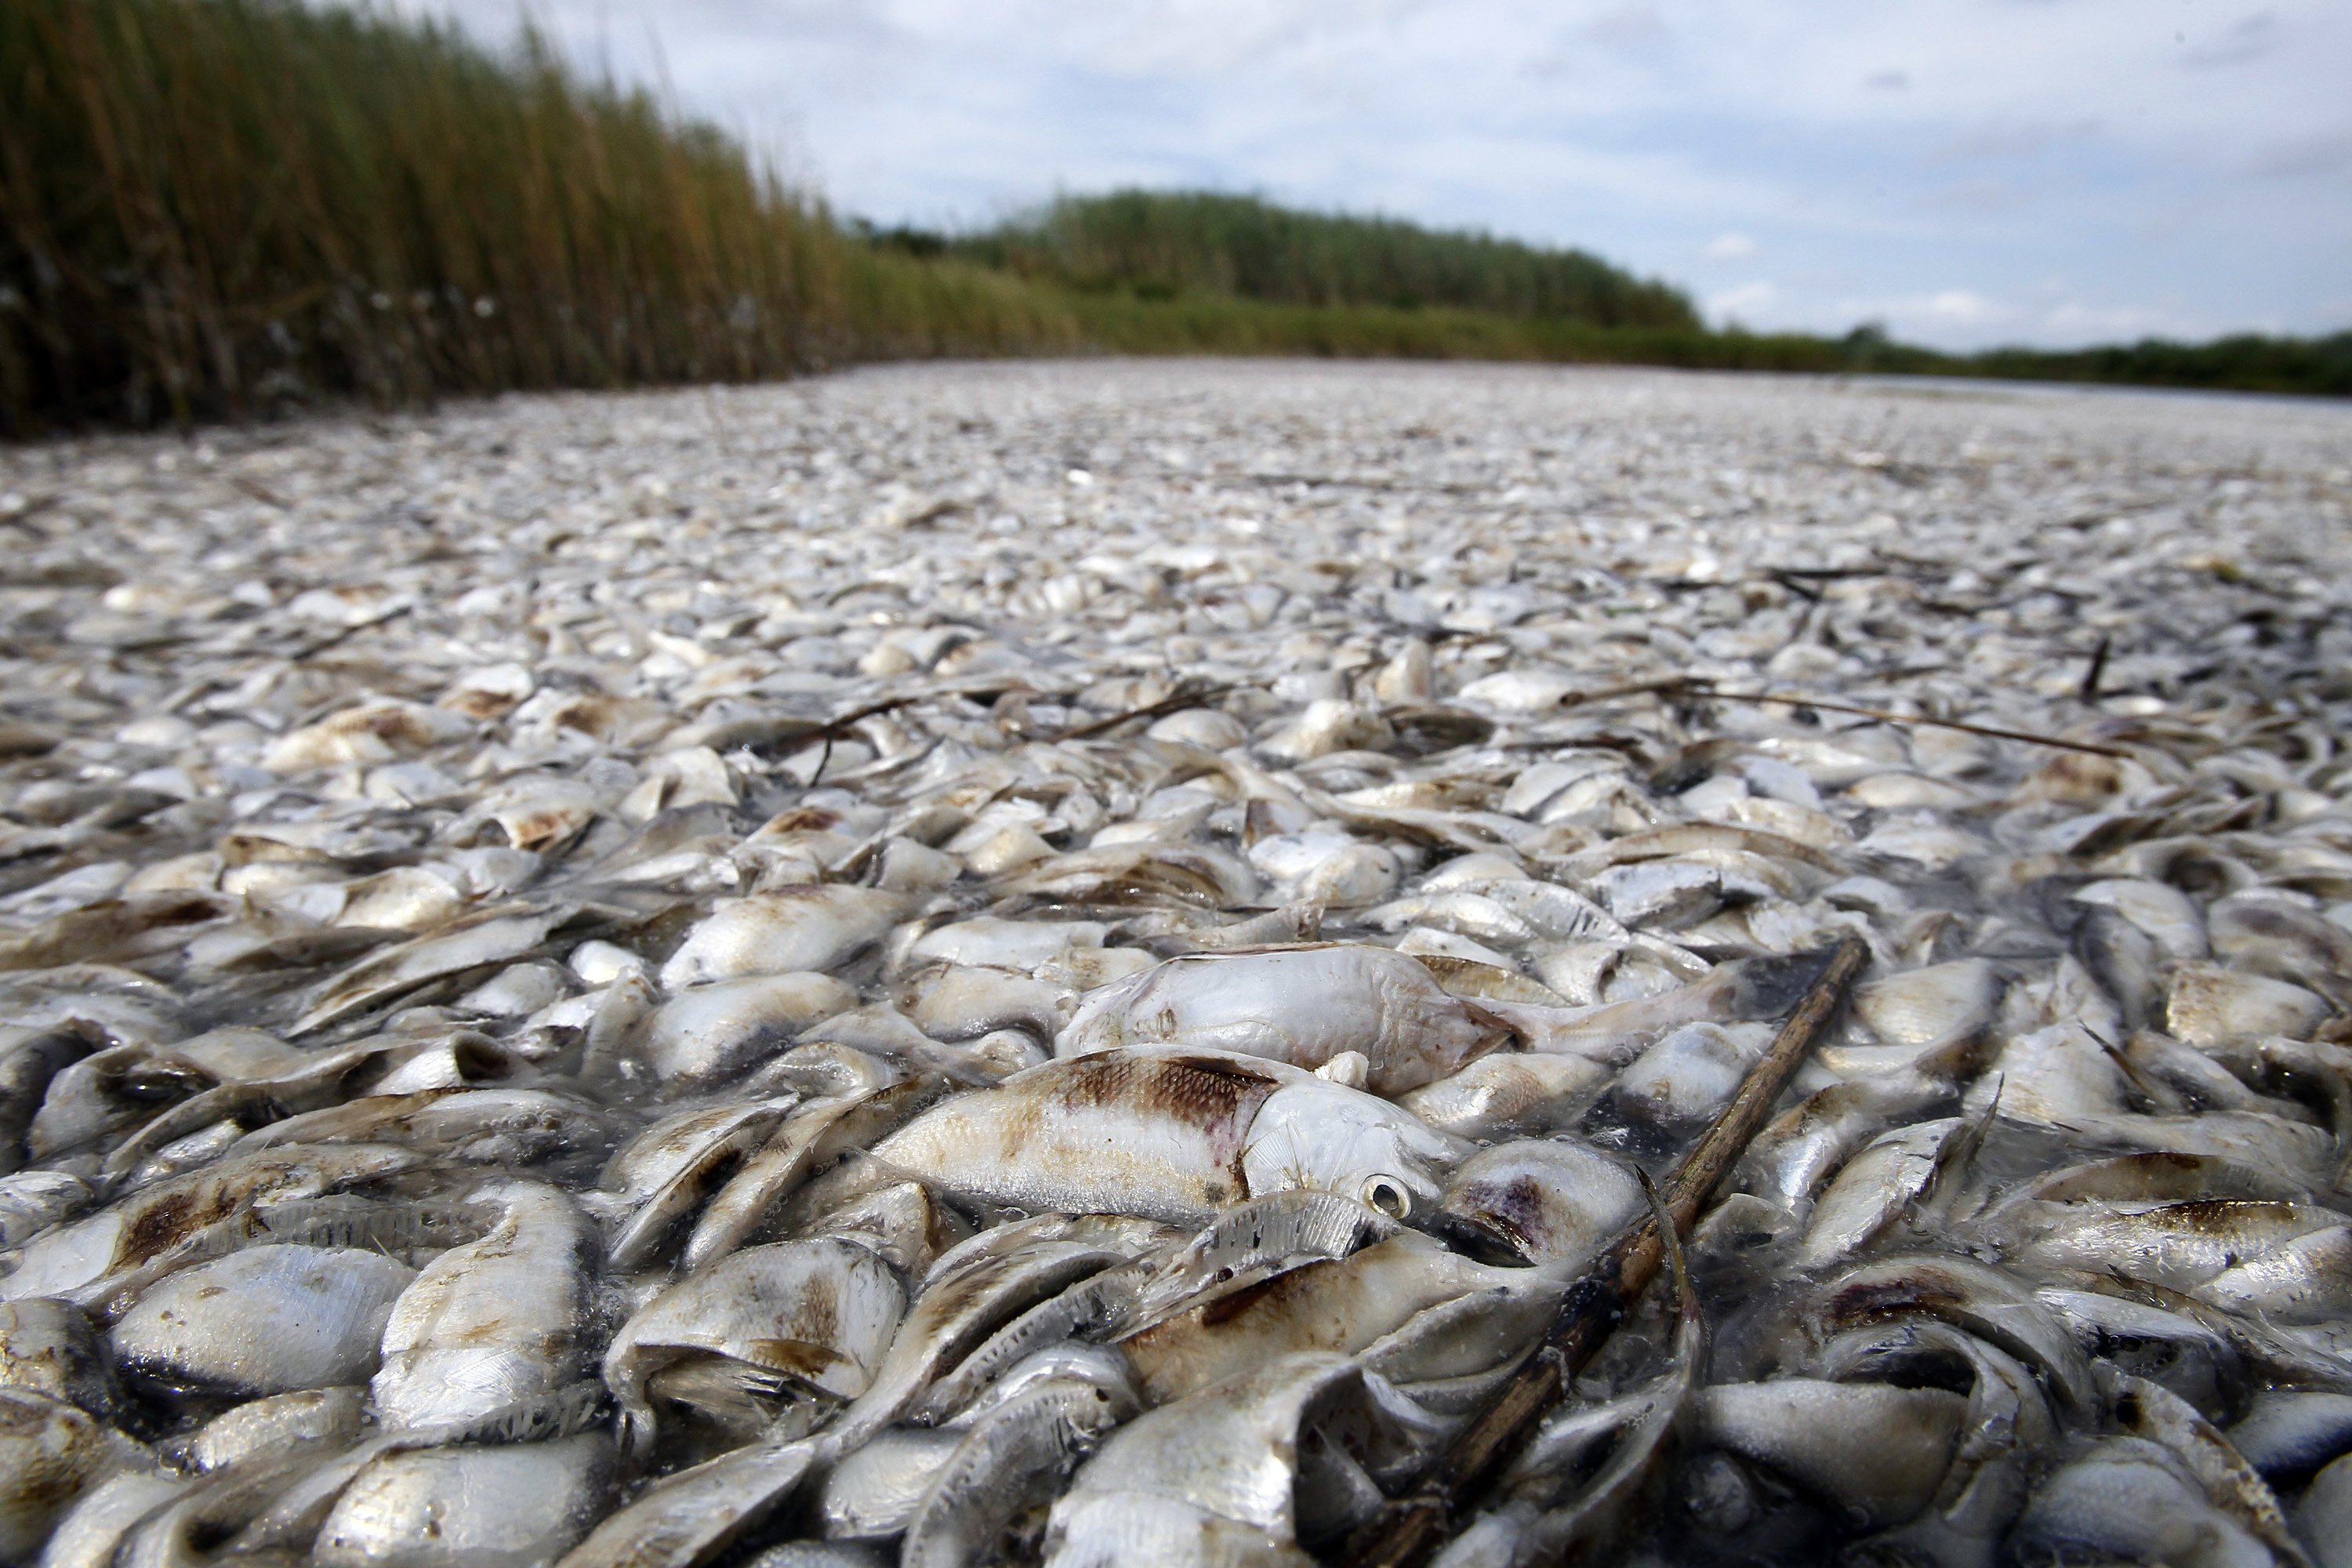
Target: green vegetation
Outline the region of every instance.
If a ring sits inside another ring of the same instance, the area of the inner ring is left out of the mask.
[[[1253,197],[1205,192],[1156,193],[1129,188],[1097,197],[1063,196],[1034,214],[980,235],[947,243],[945,249],[1037,281],[1089,293],[1122,293],[1149,302],[1197,294],[1295,306],[1450,307],[1518,319],[1566,319],[1594,325],[1696,329],[1701,322],[1687,296],[1660,281],[1638,279],[1581,250],[1549,250],[1480,234],[1434,231],[1403,221],[1297,212]]]
[[[1445,357],[2034,377],[2352,395],[2352,336],[1944,356],[1861,330],[1842,339],[1707,331],[1683,294],[1585,255],[1373,219],[1292,212],[1248,196],[1135,192],[1063,200],[983,234],[947,236],[839,225],[820,203],[762,171],[734,141],[639,92],[581,79],[535,35],[498,54],[432,23],[279,0],[10,0],[0,7],[0,435],[75,426],[251,416],[345,396],[389,405],[514,389],[770,378],[842,361],[923,355],[1104,352]]]

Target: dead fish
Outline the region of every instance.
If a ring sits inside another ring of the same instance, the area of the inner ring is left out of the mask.
[[[305,1389],[246,1401],[217,1415],[199,1428],[163,1446],[166,1456],[177,1468],[198,1473],[214,1471],[277,1451],[309,1446],[324,1450],[358,1438],[367,1415],[364,1387],[344,1385]]]
[[[914,963],[943,962],[961,965],[992,967],[1027,973],[1054,962],[1073,950],[1101,949],[1110,928],[1099,921],[1008,920],[992,916],[982,916],[939,926],[919,935],[908,949],[908,961]]]
[[[856,1005],[856,993],[827,975],[803,973],[762,975],[692,986],[662,1004],[646,1023],[642,1057],[659,1080],[693,1086],[731,1078],[776,1052],[809,1025],[847,1011]]]
[[[1781,1377],[1768,1382],[1716,1384],[1698,1392],[1696,1408],[1696,1435],[1704,1442],[1727,1447],[1836,1502],[1867,1528],[1883,1528],[1913,1519],[1935,1500],[1951,1459],[1969,1403],[1962,1395],[1936,1388],[1904,1388],[1878,1383],[1843,1383]]]
[[[1364,842],[1345,832],[1310,830],[1297,833],[1268,835],[1248,847],[1249,862],[1262,875],[1280,886],[1287,896],[1334,909],[1356,909],[1382,902],[1395,892],[1402,873],[1396,856],[1384,846]]]
[[[2273,1035],[2304,1038],[2334,1011],[2326,999],[2299,985],[2247,971],[2190,963],[2174,970],[2166,1004],[2166,1032],[2199,1048],[2212,1048],[2235,1039]]]
[[[390,1564],[409,1568],[463,1563],[467,1568],[521,1568],[548,1562],[577,1542],[609,1506],[614,1464],[611,1439],[603,1433],[589,1433],[543,1443],[431,1448],[386,1455],[361,1472],[340,1494],[311,1546],[311,1559],[325,1568]]]
[[[1051,1039],[1066,1023],[1068,998],[1061,987],[1017,972],[968,965],[944,965],[926,972],[901,987],[910,1018],[928,1037],[946,1042],[971,1039],[1004,1028],[1020,1028],[1041,1039]]]
[[[2352,1226],[2338,1223],[2293,1237],[2220,1272],[2196,1288],[2196,1294],[2237,1311],[2259,1314],[2278,1322],[2326,1324],[2341,1321],[2352,1306]]]
[[[17,1173],[26,1158],[26,1138],[56,1076],[89,1055],[93,1043],[89,1031],[71,1026],[36,1030],[0,1025],[0,1178]]]
[[[1178,844],[1117,845],[1055,854],[1014,874],[1001,886],[1004,894],[1059,902],[1111,903],[1171,900],[1218,909],[1256,902],[1260,892],[1257,878],[1244,859],[1212,847],[1188,842]]]
[[[1120,1338],[1118,1346],[1146,1398],[1157,1405],[1295,1352],[1356,1352],[1404,1328],[1417,1314],[1475,1293],[1492,1292],[1500,1303],[1555,1301],[1566,1282],[1543,1271],[1482,1264],[1454,1253],[1416,1232],[1403,1231],[1338,1259],[1310,1261],[1229,1297],[1189,1309]],[[1525,1347],[1517,1343],[1488,1348],[1469,1336],[1465,1345],[1488,1350],[1487,1367]],[[1526,1327],[1540,1329],[1540,1307]]]
[[[826,1539],[891,1541],[902,1534],[940,1468],[964,1439],[961,1430],[897,1426],[885,1429],[846,1453],[825,1475],[812,1508]]]
[[[180,1266],[201,1260],[208,1245],[232,1250],[250,1238],[239,1222],[259,1205],[313,1196],[408,1170],[418,1163],[416,1155],[388,1145],[352,1144],[261,1151],[227,1159],[146,1187],[81,1220],[47,1230],[28,1242],[15,1270],[0,1280],[0,1300],[55,1295],[85,1307],[100,1307],[123,1292],[139,1290]]]
[[[289,1118],[247,1134],[231,1148],[253,1152],[275,1147],[333,1145],[352,1142],[393,1143],[424,1154],[488,1163],[525,1165],[572,1153],[597,1152],[608,1147],[617,1128],[610,1113],[575,1096],[538,1089],[464,1088],[359,1098],[334,1107]]]
[[[753,1443],[657,1481],[598,1523],[583,1541],[558,1561],[557,1568],[696,1568],[718,1556],[793,1496],[818,1459],[819,1450],[812,1442]]]
[[[2286,900],[2251,892],[2216,900],[2210,911],[2212,945],[2217,955],[2260,974],[2305,986],[2331,999],[2340,1008],[2352,999],[2352,936],[2331,921]]]
[[[44,1395],[75,1405],[102,1421],[113,1421],[119,1414],[120,1393],[107,1351],[84,1313],[68,1302],[31,1297],[0,1306],[0,1385]]]
[[[613,1156],[601,1184],[625,1215],[609,1247],[609,1261],[617,1268],[634,1268],[648,1259],[670,1240],[675,1228],[700,1206],[744,1154],[762,1145],[776,1124],[800,1101],[796,1093],[782,1097],[721,1104],[673,1113],[652,1125]]]
[[[971,1222],[918,1182],[887,1184],[870,1192],[825,1207],[807,1223],[804,1233],[810,1237],[833,1236],[865,1246],[908,1277],[921,1277],[940,1255],[972,1236]]]
[[[2042,1375],[2070,1409],[2089,1409],[2094,1395],[2088,1363],[2060,1324],[2018,1283],[1991,1267],[1955,1258],[1916,1254],[1893,1257],[1852,1268],[1825,1284],[1821,1298],[1824,1321],[1839,1326],[1915,1314],[1941,1320],[2019,1358]]]
[[[1541,1266],[1569,1277],[1580,1272],[1643,1206],[1638,1179],[1622,1163],[1578,1142],[1558,1139],[1513,1142],[1478,1152],[1454,1169],[1440,1199],[1431,1227],[1491,1261]]]
[[[1989,1117],[1943,1118],[1915,1123],[1880,1135],[1847,1162],[1815,1203],[1807,1231],[1796,1252],[1795,1261],[1800,1268],[1819,1268],[1856,1253],[1878,1239],[1926,1201],[1948,1171],[1966,1163],[1982,1140]]]
[[[30,1171],[0,1177],[0,1248],[15,1248],[87,1205],[95,1195],[89,1183],[68,1172]]]
[[[1229,1209],[1179,1248],[1150,1251],[1129,1262],[1091,1273],[1006,1322],[940,1377],[915,1408],[919,1415],[943,1420],[977,1407],[1015,1363],[1027,1365],[1087,1342],[1137,1334],[1183,1311],[1204,1310],[1248,1291],[1276,1276],[1312,1262],[1345,1258],[1397,1231],[1397,1223],[1348,1198],[1295,1189]],[[1122,1354],[1100,1352],[1116,1372],[1106,1384],[1130,1383],[1132,1368]],[[1107,1381],[1097,1370],[1086,1374]]]
[[[240,915],[239,901],[221,894],[198,891],[163,891],[108,900],[59,913],[25,931],[0,938],[0,971],[47,969],[65,964],[127,963],[182,948],[199,933]]]
[[[439,978],[510,962],[541,944],[557,923],[560,912],[523,903],[507,903],[472,911],[419,938],[378,952],[319,986],[289,1032],[299,1037],[380,1005]]]
[[[1950,1098],[1949,1085],[1911,1073],[1897,1072],[1833,1084],[1820,1089],[1768,1123],[1744,1153],[1737,1173],[1741,1190],[1757,1194],[1792,1215],[1802,1213],[1824,1183],[1889,1121],[1912,1116]]]
[[[2291,1484],[2305,1479],[2352,1448],[2352,1393],[2288,1389],[2257,1392],[2246,1414],[2227,1430],[2231,1447],[2273,1483]]]
[[[1679,1134],[1707,1121],[1738,1093],[1749,1068],[1770,1043],[1771,1030],[1760,1025],[1725,1026],[1693,1022],[1673,1029],[1643,1052],[1621,1072],[1608,1093],[1613,1107],[1623,1118],[1669,1135]]]
[[[1369,1058],[1372,1092],[1391,1097],[1446,1076],[1503,1037],[1496,1024],[1444,990],[1423,965],[1389,949],[1334,943],[1233,954],[1181,957],[1087,997],[1055,1043],[1062,1058],[1123,1047],[1205,1048],[1262,1057],[1313,1070],[1344,1049],[1360,1051]]]
[[[1496,1052],[1476,1058],[1451,1075],[1394,1097],[1397,1105],[1439,1132],[1475,1142],[1490,1140],[1513,1131],[1537,1132],[1570,1124],[1586,1111],[1612,1076],[1603,1065],[1581,1058],[1530,1052]]]
[[[1307,1352],[1280,1359],[1145,1415],[1114,1433],[1084,1466],[1051,1514],[1044,1558],[1054,1568],[1106,1568],[1114,1563],[1304,1563],[1300,1547],[1331,1539],[1367,1515],[1382,1500],[1381,1484],[1408,1473],[1440,1428],[1407,1401],[1343,1356]]]
[[[1111,1429],[1134,1412],[1131,1394],[1123,1401],[1112,1388],[1085,1378],[1051,1377],[1033,1383],[974,1417],[956,1446],[938,1467],[908,1520],[900,1561],[910,1568],[952,1568],[994,1561],[1006,1527],[1023,1511],[1050,1500],[1064,1479]]]
[[[2103,1378],[2112,1392],[2116,1421],[2123,1430],[2168,1449],[2187,1471],[2197,1479],[2213,1504],[2269,1546],[2283,1562],[2308,1568],[2308,1561],[2291,1533],[2284,1514],[2266,1481],[2221,1432],[2189,1404],[2162,1385],[2118,1371]]]
[[[445,1252],[425,1266],[394,1304],[382,1340],[382,1365],[370,1383],[380,1416],[387,1426],[423,1427],[478,1419],[528,1399],[551,1395],[576,1376],[584,1358],[592,1262],[597,1247],[592,1225],[574,1201],[558,1189],[518,1180],[499,1180],[475,1190],[467,1201],[503,1208],[503,1218],[480,1239]]]
[[[793,1111],[746,1157],[704,1209],[684,1246],[681,1260],[688,1271],[699,1271],[742,1243],[809,1175],[851,1150],[869,1146],[935,1101],[943,1090],[938,1080],[911,1079],[819,1101]]]
[[[2298,1537],[2309,1546],[2311,1558],[2323,1568],[2341,1568],[2352,1556],[2343,1549],[2352,1527],[2352,1462],[2338,1460],[2321,1470],[2305,1490],[2294,1511],[2294,1523]]]
[[[951,1250],[937,1260],[869,1385],[826,1436],[850,1446],[903,1416],[940,1377],[956,1368],[1008,1321],[1073,1283],[1126,1263],[1160,1237],[1156,1227],[1136,1222],[1053,1215],[994,1227]]]
[[[1200,1051],[1162,1053],[1121,1049],[1067,1058],[1016,1075],[992,1089],[961,1096],[929,1111],[873,1148],[876,1160],[958,1193],[1034,1209],[1124,1213],[1196,1225],[1223,1205],[1287,1187],[1308,1187],[1356,1196],[1385,1213],[1403,1217],[1437,1195],[1432,1169],[1459,1153],[1457,1145],[1381,1100],[1264,1058]]]
[[[874,1548],[859,1542],[845,1541],[807,1542],[787,1542],[768,1548],[748,1561],[745,1568],[887,1568],[887,1559]]]
[[[114,1471],[148,1466],[151,1462],[143,1447],[74,1405],[26,1389],[0,1388],[0,1557],[16,1563],[34,1561],[58,1519],[82,1493]]]
[[[1547,1419],[1505,1472],[1497,1489],[1505,1501],[1473,1521],[1437,1559],[1448,1568],[1488,1562],[1513,1564],[1558,1560],[1582,1546],[1617,1535],[1627,1522],[1675,1430],[1686,1423],[1706,1352],[1706,1325],[1691,1282],[1677,1227],[1658,1192],[1645,1184],[1644,1193],[1659,1229],[1675,1302],[1666,1367],[1643,1389],[1598,1406],[1570,1407]]]
[[[2200,1568],[2251,1568],[2277,1562],[2269,1546],[2210,1503],[2200,1486],[2161,1447],[2137,1437],[2113,1437],[2099,1441],[2089,1453],[2061,1469],[2037,1489],[2016,1527],[2018,1550],[2055,1559],[2089,1554],[2120,1561],[2194,1564]]]
[[[164,1470],[135,1468],[117,1470],[89,1488],[55,1521],[37,1560],[47,1568],[110,1568],[124,1539],[144,1520],[180,1499],[196,1484],[191,1479]]]
[[[1670,1030],[1692,1023],[1724,1023],[1778,1016],[1794,1004],[1819,968],[1818,957],[1806,953],[1790,958],[1744,959],[1717,966],[1703,978],[1655,994],[1586,1007],[1560,1010],[1496,1002],[1482,1005],[1517,1030],[1527,1050],[1577,1055],[1619,1066]]]
[[[2181,1290],[2196,1290],[2233,1269],[2269,1257],[2302,1238],[2325,1235],[2343,1224],[2331,1211],[2289,1202],[2240,1199],[2198,1199],[2179,1203],[2126,1206],[2105,1204],[2055,1205],[2037,1210],[2021,1205],[2006,1210],[2007,1224],[2030,1228],[2017,1257],[2032,1265],[2117,1273]],[[2294,1266],[2281,1259],[2282,1271],[2294,1273]]]
[[[624,1447],[640,1458],[652,1447],[656,1400],[680,1405],[732,1428],[774,1427],[776,1436],[803,1436],[838,1405],[866,1392],[905,1308],[905,1292],[892,1269],[867,1249],[844,1240],[827,1239],[790,1242],[739,1251],[657,1297],[632,1316],[615,1335],[604,1358],[604,1374],[622,1409]]]
[[[720,900],[709,917],[696,926],[661,969],[661,984],[673,992],[688,985],[752,975],[823,972],[879,940],[906,911],[908,902],[899,895],[845,883],[780,889],[741,899]]]
[[[300,1542],[315,1542],[334,1504],[353,1480],[386,1457],[445,1447],[460,1453],[467,1445],[533,1445],[573,1436],[602,1415],[604,1391],[598,1383],[574,1384],[551,1395],[530,1396],[491,1412],[443,1424],[386,1431],[328,1457],[315,1457],[297,1469],[291,1483],[269,1486],[265,1507],[246,1510],[230,1545],[239,1554],[290,1551]],[[241,1472],[233,1468],[221,1480],[234,1482]],[[215,1521],[200,1534],[220,1530],[224,1521]]]
[[[1930,1046],[1979,1030],[1991,1020],[2001,991],[1997,972],[1984,960],[1965,960],[1908,971],[1870,981],[1856,988],[1853,1000],[1854,1014],[1884,1042],[1892,1046]]]
[[[172,1112],[176,1101],[205,1099],[205,1091],[227,1082],[272,1079],[303,1061],[300,1051],[261,1031],[234,1028],[215,1031],[166,1047],[141,1042],[100,1050],[58,1071],[50,1081],[26,1132],[26,1149],[37,1159],[46,1159],[97,1143]]]
[[[415,1272],[388,1257],[346,1248],[262,1245],[181,1271],[151,1287],[113,1325],[109,1342],[125,1374],[144,1387],[250,1397],[363,1381],[375,1372],[379,1342],[394,1304]]]
[[[2193,962],[2207,958],[2210,949],[2204,916],[2199,907],[2179,889],[2167,883],[2144,879],[2108,879],[2087,884],[2069,895],[2074,902],[2113,910],[2148,937],[2168,959],[2178,962]]]

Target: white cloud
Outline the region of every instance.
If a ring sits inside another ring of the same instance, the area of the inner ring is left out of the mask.
[[[1717,260],[1735,260],[1753,256],[1758,248],[1754,239],[1747,234],[1734,230],[1719,234],[1706,247],[1705,254],[1708,258]]]
[[[1746,322],[1754,314],[1770,311],[1780,299],[1780,290],[1773,283],[1764,280],[1753,280],[1709,296],[1706,302],[1707,314],[1719,324],[1737,320]]]
[[[1978,325],[2000,319],[2011,313],[2006,307],[1969,289],[1946,289],[1927,298],[1925,308],[1928,314],[1962,325]]]

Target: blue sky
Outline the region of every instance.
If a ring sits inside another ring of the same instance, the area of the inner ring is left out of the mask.
[[[848,214],[937,226],[981,222],[1055,193],[1129,184],[1210,186],[1585,247],[1687,288],[1715,321],[1829,331],[1876,318],[1907,339],[1954,347],[2352,327],[2352,0],[1719,0],[1714,4],[1528,4],[1517,0],[533,0],[532,14],[575,52],[627,78],[664,81],[678,103],[743,134]],[[411,0],[455,15],[486,40],[512,36],[516,0]]]

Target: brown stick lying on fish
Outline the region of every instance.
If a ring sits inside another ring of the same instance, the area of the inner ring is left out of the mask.
[[[1331,1560],[1372,1568],[1412,1568],[1428,1560],[1492,1485],[1658,1272],[1663,1254],[1656,1219],[1646,1213],[1628,1228],[1567,1297],[1544,1343],[1484,1409],[1438,1455],[1414,1491],[1391,1502],[1351,1535]],[[1736,1096],[1683,1161],[1666,1189],[1666,1206],[1679,1230],[1687,1232],[1712,1192],[1759,1131],[1786,1083],[1823,1031],[1869,958],[1864,944],[1850,938],[1832,951],[1819,977],[1784,1024]]]

